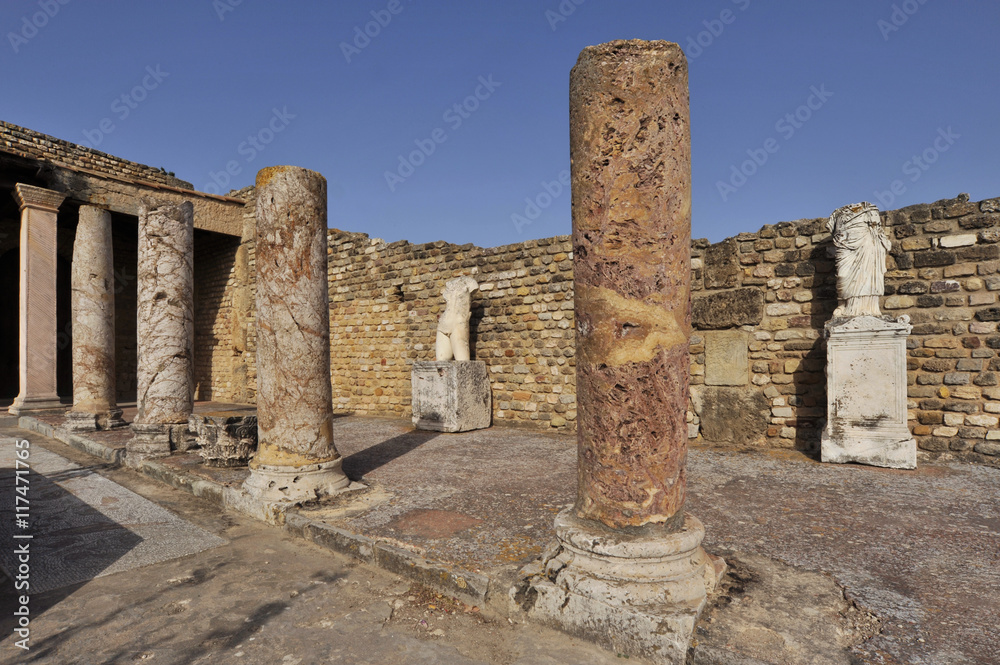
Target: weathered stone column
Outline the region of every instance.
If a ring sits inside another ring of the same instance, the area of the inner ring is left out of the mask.
[[[530,581],[516,595],[530,614],[619,650],[667,663],[682,663],[708,588],[716,583],[717,568],[700,547],[704,531],[698,519],[684,514],[690,321],[690,146],[687,62],[676,43],[632,41],[613,42],[585,49],[571,75],[570,93],[578,426],[578,497],[575,507],[560,514],[554,523],[559,544],[539,567],[526,569]]]
[[[189,202],[173,205],[144,202],[140,208],[137,270],[137,345],[138,349],[137,392],[138,413],[131,427],[135,435],[127,445],[127,458],[130,464],[138,464],[143,459],[169,455],[172,447],[182,446],[187,436],[187,421],[193,409],[193,339],[194,319],[193,296],[193,205]]]
[[[342,459],[334,446],[330,351],[327,240],[327,186],[323,175],[296,167],[282,166],[263,169],[257,175],[256,287],[257,363],[258,451],[250,464],[251,474],[243,486],[255,499],[276,502],[299,502],[334,493],[350,485],[341,468]]]
[[[91,206],[81,206],[74,245],[72,269],[73,357],[73,409],[67,413],[66,427],[77,432],[125,426],[121,410],[116,405],[115,356],[115,321],[114,276],[111,216],[107,210]]]
[[[15,416],[30,410],[59,407],[60,401],[57,392],[56,358],[57,348],[57,293],[56,282],[57,260],[57,212],[66,195],[26,184],[16,184],[14,194],[21,211],[20,245],[19,320],[19,393],[8,411]]]

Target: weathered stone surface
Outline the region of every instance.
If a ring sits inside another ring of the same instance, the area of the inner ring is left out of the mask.
[[[749,384],[748,336],[746,332],[740,331],[714,331],[704,333],[705,343],[706,365],[705,384],[711,386],[740,386]]]
[[[874,317],[862,316],[846,320],[837,318],[827,324],[827,423],[821,439],[822,461],[835,463],[856,462],[870,465],[911,469],[916,467],[916,443],[907,427],[906,341],[911,329],[908,324]]]
[[[771,406],[767,397],[758,390],[750,388],[722,387],[692,387],[692,395],[696,412],[700,418],[701,434],[704,441],[715,444],[725,444],[741,447],[762,445],[765,441]]]
[[[188,429],[195,434],[199,451],[206,466],[224,468],[246,466],[256,451],[258,442],[257,423],[257,416],[234,412],[207,413],[193,414],[189,417]]]
[[[885,294],[884,277],[886,270],[886,260],[891,244],[883,230],[878,208],[867,201],[838,208],[833,212],[826,226],[831,233],[836,256],[838,304],[833,317],[880,316],[879,297]]]
[[[629,41],[585,48],[571,76],[571,148],[573,164],[573,226],[575,302],[577,321],[577,376],[579,471],[577,514],[615,528],[659,523],[673,529],[680,526],[685,492],[684,464],[687,436],[685,417],[689,368],[687,345],[690,334],[690,141],[686,58],[678,47],[670,43]]]
[[[736,286],[740,270],[737,261],[738,246],[735,239],[731,238],[712,245],[705,249],[704,262],[704,274],[705,288],[731,288]]]
[[[414,362],[412,373],[412,422],[417,429],[447,432],[461,432],[489,427],[491,423],[492,407],[491,386],[485,362],[479,361]]]
[[[695,328],[705,330],[718,330],[737,327],[743,325],[759,325],[764,317],[764,292],[758,289],[742,288],[694,298],[692,304],[692,321]]]
[[[74,244],[71,276],[73,327],[73,408],[67,415],[67,425],[72,431],[107,429],[126,425],[116,404],[114,274],[112,247],[111,218],[109,211],[90,206],[81,206]]]
[[[258,501],[301,502],[340,491],[350,485],[341,468],[342,459],[335,447],[332,426],[333,415],[330,366],[329,301],[327,279],[326,223],[327,219],[326,180],[318,173],[295,167],[274,167],[261,170],[257,175],[256,294],[257,316],[258,429],[259,435],[258,451],[250,464],[251,474],[243,486]]]
[[[57,324],[56,319],[56,265],[57,261],[56,228],[58,208],[65,198],[65,194],[25,184],[16,184],[14,195],[21,211],[19,254],[21,273],[19,287],[19,392],[9,410],[9,414],[16,415],[32,410],[56,407],[60,405],[56,383]]]
[[[171,442],[178,447],[178,436],[186,435],[186,425],[193,408],[193,340],[194,318],[193,295],[193,207],[189,204],[161,205],[148,201],[143,204],[139,218],[137,319],[138,373],[137,415],[132,426],[136,436],[128,443],[128,458],[132,464],[143,458],[169,455]]]

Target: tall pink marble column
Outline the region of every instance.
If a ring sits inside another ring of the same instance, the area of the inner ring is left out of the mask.
[[[317,173],[288,165],[261,169],[256,179],[256,271],[258,407],[258,451],[250,464],[251,474],[243,486],[252,496],[265,501],[300,502],[335,493],[350,485],[341,468],[342,459],[334,445],[330,353],[327,241],[327,180]]]
[[[166,456],[181,445],[187,434],[187,421],[193,409],[193,343],[194,339],[193,206],[190,202],[175,205],[144,202],[140,210],[137,273],[137,340],[138,352],[137,387],[137,417],[131,425],[135,436],[127,445],[127,459],[131,465],[147,458]]]
[[[56,306],[57,300],[56,278],[57,262],[57,211],[64,199],[64,194],[25,184],[16,184],[14,194],[21,211],[20,248],[19,373],[19,393],[8,411],[16,416],[30,410],[60,407],[56,374],[57,332]]]
[[[578,495],[575,506],[560,513],[555,520],[556,543],[544,560],[525,569],[526,582],[514,591],[515,599],[534,617],[628,654],[646,657],[658,663],[683,663],[697,617],[722,570],[700,547],[705,529],[695,517],[684,513],[690,321],[690,218],[691,200],[689,110],[686,57],[675,43],[632,40],[612,42],[584,49],[570,77],[570,102],[575,313],[577,325]]]
[[[77,431],[89,431],[125,426],[121,411],[116,404],[115,357],[115,319],[114,276],[111,216],[107,210],[91,206],[81,206],[74,245],[71,280],[73,325],[73,408],[67,414],[67,428]]]

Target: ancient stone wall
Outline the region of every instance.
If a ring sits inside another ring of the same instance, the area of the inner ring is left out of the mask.
[[[194,189],[191,184],[154,168],[117,157],[6,122],[0,120],[0,151],[53,163],[56,163],[118,178],[157,183],[182,189]]]
[[[389,244],[362,234],[330,230],[331,365],[336,410],[365,414],[409,417],[411,367],[415,360],[433,360],[437,321],[444,305],[441,293],[447,279],[469,274],[480,283],[479,291],[473,293],[470,338],[473,359],[487,362],[493,390],[494,419],[499,423],[568,430],[575,426],[574,345],[571,244],[565,236],[488,249],[468,245],[458,246],[442,242],[414,245],[404,241]]]
[[[816,448],[825,412],[825,344],[821,332],[836,305],[836,276],[832,248],[825,218],[767,225],[755,233],[745,233],[713,245],[697,240],[693,245],[693,319],[695,330],[691,348],[692,400],[690,433],[708,442],[736,446]],[[892,244],[882,313],[896,317],[908,314],[914,329],[908,343],[908,386],[910,426],[921,449],[983,462],[996,462],[1000,452],[1000,349],[998,292],[1000,287],[1000,199],[971,202],[965,196],[883,213],[883,221]]]
[[[233,368],[237,354],[232,345],[233,297],[236,290],[235,260],[240,238],[203,231],[196,231],[194,244],[195,306],[194,332],[195,336],[194,378],[197,400],[232,400],[239,389],[233,382]]]

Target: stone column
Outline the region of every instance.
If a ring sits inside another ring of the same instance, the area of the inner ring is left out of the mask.
[[[700,547],[704,531],[698,519],[684,513],[690,321],[690,146],[687,62],[676,43],[632,41],[613,42],[585,49],[571,75],[570,96],[578,424],[578,498],[575,506],[556,517],[557,544],[542,563],[525,571],[529,581],[516,595],[530,614],[623,652],[653,658],[656,662],[683,663],[695,621],[720,572]]]
[[[56,358],[57,348],[57,291],[56,282],[57,260],[57,212],[66,195],[26,184],[16,184],[14,194],[21,211],[20,245],[19,374],[19,393],[8,411],[14,416],[30,410],[59,407],[60,401],[57,392]]]
[[[115,357],[115,321],[114,276],[111,216],[107,210],[91,206],[81,206],[74,245],[72,268],[73,358],[73,409],[67,413],[66,427],[75,431],[89,431],[125,426],[121,410],[116,404]]]
[[[176,205],[144,202],[140,208],[137,271],[137,340],[138,354],[137,385],[137,416],[131,427],[135,435],[127,444],[127,459],[130,464],[137,464],[144,459],[169,455],[172,448],[183,447],[187,434],[187,421],[193,409],[193,346],[194,318],[193,295],[193,206],[189,201]]]
[[[281,166],[264,169],[257,174],[256,287],[257,363],[258,451],[250,464],[251,474],[243,486],[254,499],[275,502],[301,502],[340,491],[350,484],[341,467],[342,459],[334,446],[330,351],[327,243],[327,182],[320,174],[296,167]]]

